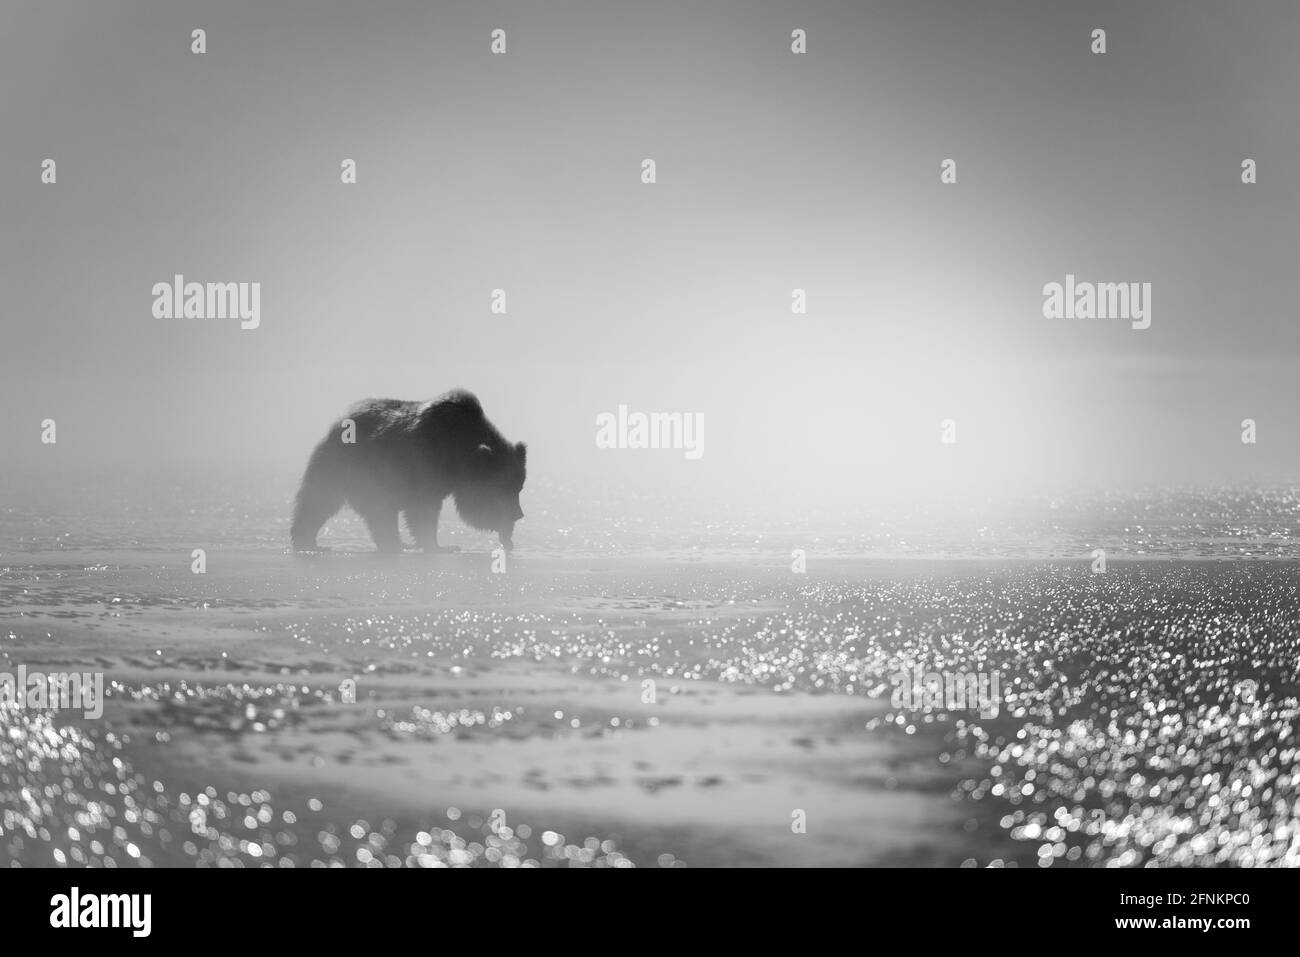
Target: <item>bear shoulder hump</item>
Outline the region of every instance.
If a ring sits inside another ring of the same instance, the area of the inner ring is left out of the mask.
[[[466,389],[456,388],[446,393],[440,397],[442,401],[462,407],[470,411],[482,412],[481,403],[474,393]]]
[[[484,417],[483,409],[478,399],[473,393],[463,389],[454,389],[439,396],[423,404],[420,412],[427,416],[444,416],[448,413],[466,415],[475,419]]]
[[[376,398],[367,398],[357,401],[349,406],[345,414],[349,417],[355,418],[371,414],[384,414],[398,408],[403,404],[400,400]]]

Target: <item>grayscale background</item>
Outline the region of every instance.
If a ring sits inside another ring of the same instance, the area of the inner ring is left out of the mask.
[[[97,672],[108,690],[102,716],[0,701],[0,866],[882,866],[985,867],[1300,866],[1300,795],[1293,760],[1300,717],[1300,327],[1295,286],[1300,196],[1300,4],[1280,2],[533,2],[87,2],[0,0],[0,671]],[[383,555],[347,509],[326,525],[320,554],[289,551],[291,501],[310,450],[348,405],[367,396],[423,400],[458,386],[473,390],[508,440],[528,442],[528,475],[510,557],[444,506],[440,540],[459,553]],[[1043,318],[1043,287],[1072,273],[1082,281],[1151,283],[1152,324]],[[154,319],[152,288],[180,273],[189,281],[261,283],[261,328],[220,320]],[[618,410],[704,415],[704,453],[596,448],[596,417]],[[998,676],[995,711],[893,700],[901,675]],[[1257,160],[1259,183],[1241,184],[1242,159]],[[791,314],[791,290],[807,290],[808,314]],[[489,53],[492,29],[507,30],[506,55]],[[1092,29],[1107,30],[1108,53],[1090,53]],[[58,184],[41,184],[43,159],[57,160]],[[342,160],[357,161],[358,184],[340,183]],[[190,53],[192,29],[207,30],[207,53]],[[808,53],[790,53],[793,29],[807,30]]]
[[[1298,452],[1294,252],[1300,197],[1295,4],[1251,3],[1249,13],[1214,3],[587,3],[6,3],[0,20],[0,191],[4,327],[0,444],[13,467],[48,466],[37,423],[58,420],[60,468],[214,466],[294,471],[331,417],[361,395],[425,398],[458,384],[474,389],[507,433],[530,441],[536,466],[577,479],[683,481],[724,495],[853,501],[868,496],[1204,483],[1295,476]],[[594,416],[623,402],[635,409],[706,413],[706,457],[603,455],[594,448]],[[1070,271],[1083,280],[1152,282],[1155,321],[1142,333],[1118,323],[1044,320],[1041,287]],[[263,328],[152,319],[150,287],[178,272],[196,281],[261,281]],[[958,420],[957,448],[936,442],[939,419]],[[1108,29],[1110,53],[1089,53],[1091,27]],[[507,29],[508,55],[488,54],[489,31]],[[1259,161],[1259,184],[1240,184],[1241,158]],[[940,160],[957,160],[958,185],[939,185]],[[808,316],[790,315],[790,291],[808,290]],[[789,53],[789,31],[808,30],[809,54]],[[209,53],[188,52],[192,27],[208,30]],[[58,186],[40,184],[39,162],[58,160]],[[509,314],[489,314],[489,292],[507,290]],[[358,161],[358,185],[338,182],[344,157]],[[1244,417],[1258,421],[1258,445],[1238,441]],[[644,157],[658,161],[659,183],[639,183]]]

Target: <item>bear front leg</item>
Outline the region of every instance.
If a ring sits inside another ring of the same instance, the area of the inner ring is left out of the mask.
[[[433,502],[409,507],[404,512],[407,525],[418,546],[425,552],[453,552],[459,550],[457,546],[439,546],[437,536],[441,505],[441,499]]]

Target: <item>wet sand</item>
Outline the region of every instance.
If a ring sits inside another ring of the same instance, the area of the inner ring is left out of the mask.
[[[302,558],[272,549],[210,551],[205,575],[192,574],[188,552],[24,551],[0,573],[0,669],[102,670],[111,689],[103,718],[0,707],[0,863],[29,865],[402,866],[1034,865],[1297,862],[1295,758],[1297,567],[1293,562],[1115,562],[1104,576],[1077,562],[811,560],[804,576],[783,562],[531,557],[522,550],[498,576],[486,551],[389,559],[353,550]],[[886,658],[943,670],[998,670],[1007,701],[1001,715],[893,712]],[[1236,693],[1244,677],[1257,683],[1252,702]]]

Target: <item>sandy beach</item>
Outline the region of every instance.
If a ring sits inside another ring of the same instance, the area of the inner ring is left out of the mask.
[[[0,668],[103,672],[109,695],[102,720],[67,711],[0,708],[0,798],[4,815],[0,859],[20,865],[404,866],[1041,865],[1296,861],[1295,781],[1278,756],[1294,755],[1297,566],[1290,562],[1137,561],[1113,563],[1104,576],[1090,573],[1088,562],[811,559],[805,575],[780,562],[513,555],[507,574],[492,574],[489,550],[383,559],[357,547],[305,558],[273,547],[210,551],[201,575],[183,550],[22,550],[0,573]],[[937,670],[997,670],[1006,700],[1000,714],[898,712],[890,705],[890,660]],[[1248,702],[1237,691],[1247,677],[1258,691]]]

